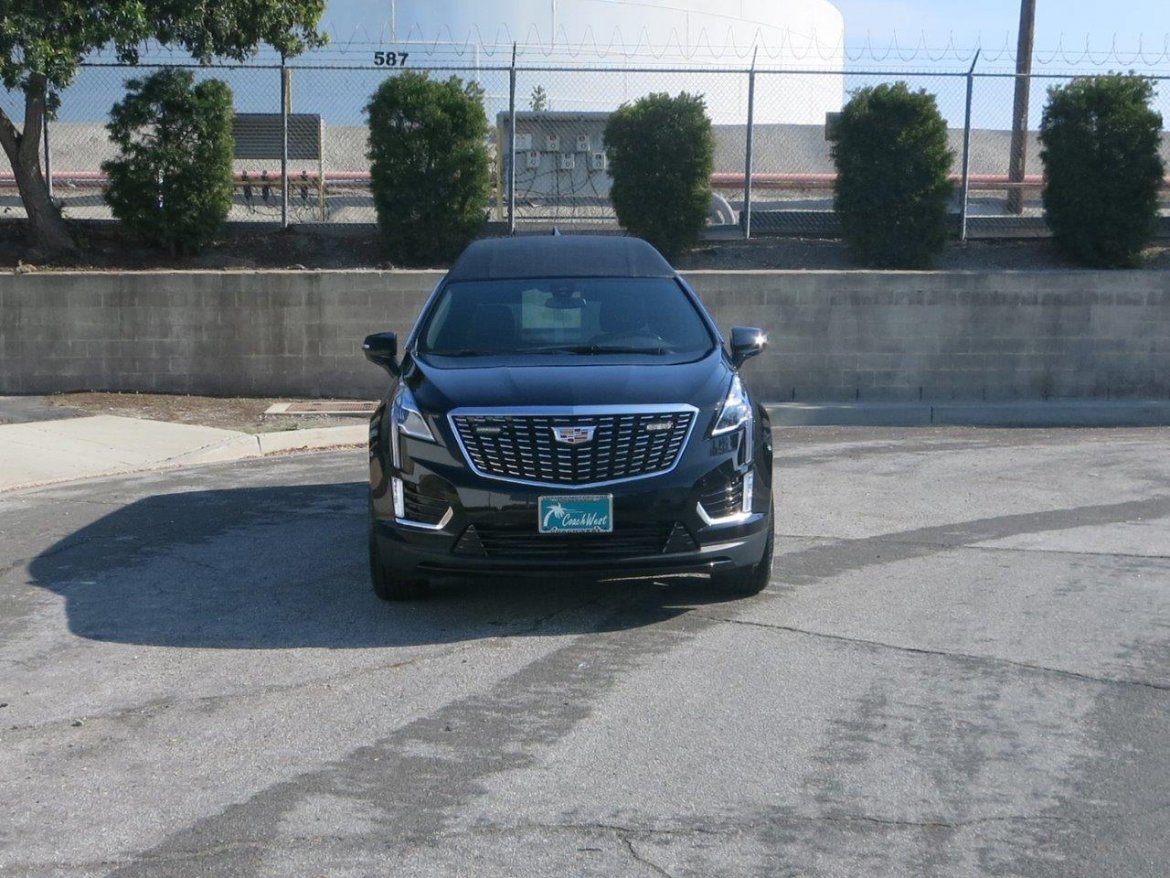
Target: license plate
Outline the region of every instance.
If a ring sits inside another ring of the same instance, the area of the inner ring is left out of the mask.
[[[540,533],[610,533],[613,529],[612,495],[587,495],[585,496],[552,496],[540,497],[538,503],[538,524]]]

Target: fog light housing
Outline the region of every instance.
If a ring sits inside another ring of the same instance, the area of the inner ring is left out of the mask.
[[[750,471],[743,477],[743,485],[741,507],[741,512],[747,514],[752,513],[754,486],[754,472]]]
[[[394,510],[396,518],[401,519],[405,517],[404,490],[402,480],[394,476],[391,481]]]

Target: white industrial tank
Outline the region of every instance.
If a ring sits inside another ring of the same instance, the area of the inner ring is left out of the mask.
[[[843,97],[843,18],[829,0],[475,0],[390,0],[388,34],[393,45],[409,53],[409,66],[467,66],[473,70],[510,64],[514,43],[519,67],[655,68],[655,73],[545,72],[525,74],[518,88],[518,107],[526,110],[532,88],[539,84],[547,97],[547,109],[559,111],[611,111],[622,103],[652,92],[702,92],[715,123],[743,123],[747,110],[746,76],[721,76],[715,71],[750,67],[754,59],[758,71],[756,121],[823,124],[826,112],[840,109]],[[499,85],[486,76],[489,104],[498,102]],[[702,76],[666,72],[670,68],[703,68]],[[779,70],[794,71],[784,77],[773,74]]]

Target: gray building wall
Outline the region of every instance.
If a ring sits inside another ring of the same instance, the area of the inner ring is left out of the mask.
[[[766,401],[897,401],[1170,398],[1170,272],[1144,271],[1115,272],[1075,271],[966,273],[754,271],[687,274],[725,332],[733,325],[756,325],[769,329],[769,350],[745,368]],[[360,341],[367,333],[388,329],[404,334],[441,272],[249,272],[39,273],[0,275],[0,393],[42,393],[85,389],[192,393],[218,395],[375,397],[382,389],[384,376],[360,356]]]

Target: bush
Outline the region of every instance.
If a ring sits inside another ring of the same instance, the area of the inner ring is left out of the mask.
[[[430,80],[427,74],[407,71],[385,80],[367,104],[372,187],[378,222],[391,260],[402,265],[432,264],[453,259],[474,238],[486,219],[490,190],[489,157],[486,142],[489,133],[481,89],[454,76],[444,82]]]
[[[916,268],[926,266],[945,245],[947,230],[947,207],[954,188],[947,178],[954,154],[948,149],[946,124],[939,113],[934,96],[922,91],[912,92],[904,82],[862,88],[854,93],[831,132],[832,153],[837,169],[834,202],[847,244],[857,259],[872,266]]]
[[[611,198],[619,221],[629,232],[650,242],[669,258],[696,242],[707,218],[712,195],[710,181],[714,163],[714,140],[703,97],[684,93],[674,97],[658,92],[621,107],[609,117],[604,134],[612,183]]]
[[[1045,175],[1043,196],[1046,218],[1058,248],[1070,258],[1090,265],[1117,266],[1133,264],[1155,231],[1159,194],[1165,170],[1159,151],[1163,117],[1149,107],[1155,93],[1150,81],[1134,76],[1110,75],[1077,79],[1063,87],[1050,88],[1041,124],[1040,138]]]
[[[128,80],[126,97],[113,107],[107,128],[120,156],[101,165],[109,180],[106,199],[114,215],[149,245],[168,248],[173,253],[197,253],[219,230],[231,207],[233,188],[232,92],[225,82],[210,79],[195,85],[191,70],[163,69],[143,79]]]

